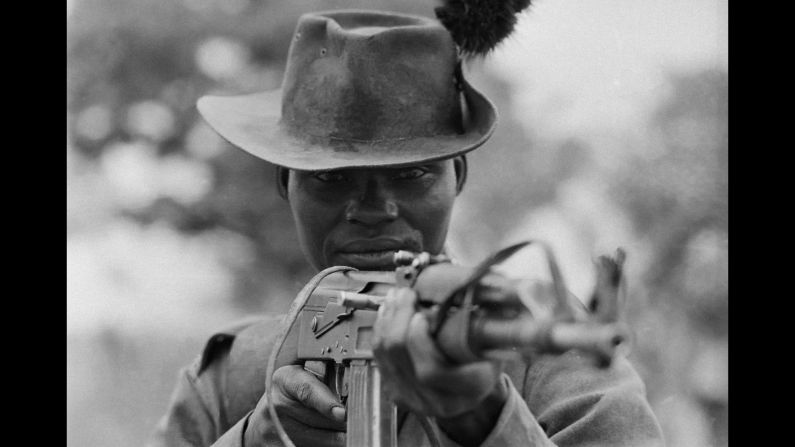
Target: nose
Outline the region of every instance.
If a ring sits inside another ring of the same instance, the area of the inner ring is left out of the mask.
[[[399,216],[399,210],[396,201],[376,182],[370,181],[367,185],[362,194],[350,200],[346,208],[345,217],[348,222],[361,224],[371,226],[386,222],[394,221]]]

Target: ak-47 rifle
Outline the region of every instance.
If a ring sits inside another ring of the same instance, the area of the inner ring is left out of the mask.
[[[359,271],[349,267],[332,267],[318,274],[300,293],[287,316],[289,324],[278,340],[269,362],[266,380],[266,391],[270,403],[271,377],[277,363],[301,363],[334,391],[347,408],[347,446],[394,447],[397,443],[397,407],[382,390],[380,375],[372,353],[372,335],[378,309],[392,287],[410,287],[417,293],[419,309],[429,317],[432,335],[439,350],[453,362],[464,363],[488,359],[529,361],[539,355],[556,355],[575,348],[590,357],[597,367],[607,367],[627,333],[625,326],[617,320],[624,254],[619,248],[614,258],[602,256],[597,261],[597,282],[588,310],[578,299],[567,292],[553,254],[546,245],[539,243],[546,253],[552,281],[545,284],[524,279],[510,279],[491,269],[531,242],[523,242],[501,250],[473,268],[453,264],[444,256],[398,251],[394,258],[397,269],[393,272]],[[269,404],[270,415],[281,440],[288,447],[294,446],[281,426],[273,404]],[[281,350],[289,352],[287,359],[280,357]]]

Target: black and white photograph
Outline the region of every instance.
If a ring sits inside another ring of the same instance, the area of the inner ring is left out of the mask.
[[[370,447],[489,447],[518,446],[729,447],[728,200],[728,0],[67,0],[67,149],[66,444],[70,447]]]

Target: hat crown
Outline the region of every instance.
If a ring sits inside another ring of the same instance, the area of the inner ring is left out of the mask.
[[[462,132],[460,93],[454,81],[457,62],[457,49],[448,31],[436,21],[422,17],[363,11],[335,11],[306,14],[299,19],[290,48],[282,89],[281,124],[288,133],[296,136],[328,138],[355,141],[377,141],[456,134]]]

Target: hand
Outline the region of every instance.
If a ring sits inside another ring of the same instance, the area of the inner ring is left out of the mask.
[[[305,446],[345,446],[346,441],[345,434],[346,427],[345,416],[345,409],[331,390],[313,375],[297,365],[289,365],[277,369],[272,376],[272,399],[280,421],[292,442],[298,447]],[[267,396],[263,395],[249,419],[245,434],[245,447],[264,446],[267,439],[269,446],[278,437],[267,407]]]
[[[478,362],[461,365],[451,364],[437,348],[429,333],[429,325],[426,317],[415,309],[416,293],[409,288],[395,288],[390,291],[379,309],[379,314],[374,326],[373,353],[383,377],[384,387],[396,402],[415,412],[442,419],[468,421],[470,415],[486,410],[492,413],[485,418],[491,421],[492,427],[507,397],[507,390],[501,385],[501,366],[494,362]],[[488,398],[490,405],[480,406]]]

